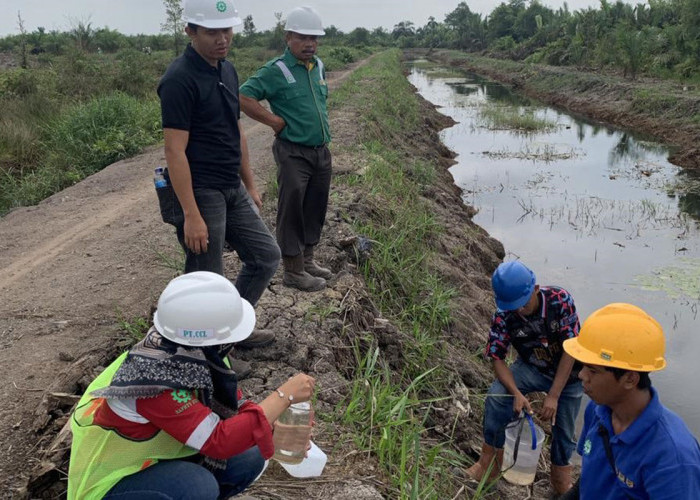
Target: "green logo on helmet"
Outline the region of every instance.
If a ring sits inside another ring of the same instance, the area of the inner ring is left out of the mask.
[[[217,2],[216,7],[219,12],[226,12],[227,8],[227,6],[226,2],[222,1],[218,1],[220,2]]]
[[[171,394],[173,401],[180,403],[186,403],[192,400],[192,395],[190,391],[186,390],[174,390]]]

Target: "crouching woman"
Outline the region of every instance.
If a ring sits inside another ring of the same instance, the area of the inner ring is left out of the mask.
[[[71,425],[73,435],[68,484],[68,499],[210,499],[225,498],[240,493],[261,474],[266,459],[273,456],[272,425],[290,404],[308,400],[313,393],[314,379],[304,374],[293,376],[259,404],[243,400],[235,375],[225,360],[234,343],[243,340],[252,332],[255,322],[255,313],[251,305],[241,297],[232,283],[216,273],[194,272],[173,279],[161,294],[153,325],[143,340],[121,356],[91,383],[72,416]]]

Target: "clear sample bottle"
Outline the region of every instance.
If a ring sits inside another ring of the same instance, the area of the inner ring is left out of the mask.
[[[310,403],[306,402],[291,405],[278,419],[275,423],[273,436],[273,440],[275,447],[275,453],[273,458],[280,462],[290,464],[297,464],[303,461],[310,441],[312,427],[313,413]]]

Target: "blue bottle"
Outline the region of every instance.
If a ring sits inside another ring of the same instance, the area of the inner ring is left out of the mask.
[[[160,166],[154,169],[154,184],[156,189],[163,188],[167,186],[168,182],[165,175],[165,169]]]

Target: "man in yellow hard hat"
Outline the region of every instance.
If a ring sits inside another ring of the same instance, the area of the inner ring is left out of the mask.
[[[584,391],[592,400],[586,409],[584,424],[578,444],[578,451],[582,458],[582,470],[579,484],[564,498],[601,499],[695,499],[700,497],[700,446],[681,419],[661,404],[658,393],[651,385],[649,372],[660,370],[666,366],[664,333],[659,323],[640,308],[627,303],[612,303],[594,312],[583,324],[579,336],[565,341],[563,347],[568,354],[584,365],[578,376],[583,382]]]

